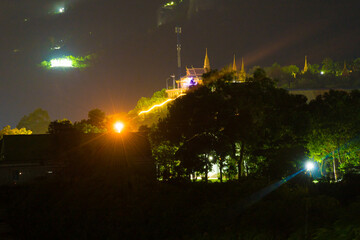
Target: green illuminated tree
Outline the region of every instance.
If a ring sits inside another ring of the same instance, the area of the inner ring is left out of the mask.
[[[74,128],[83,133],[101,133],[106,132],[108,126],[107,125],[109,120],[106,116],[105,112],[101,110],[96,108],[97,109],[90,110],[88,113],[88,119],[84,119],[79,122],[75,122],[74,124]]]
[[[166,116],[167,112],[167,108],[170,103],[167,104],[163,106],[156,108],[150,112],[139,115],[140,112],[148,110],[153,106],[157,104],[160,104],[167,100],[168,98],[166,91],[166,89],[161,89],[163,90],[158,91],[153,94],[151,98],[148,98],[144,97],[140,98],[137,104],[133,110],[129,111],[128,115],[131,120],[132,118],[132,124],[134,125],[133,129],[138,129],[140,126],[145,125],[149,127],[157,123],[160,118],[164,118]]]
[[[96,108],[97,109],[90,110],[88,113],[88,118],[87,122],[93,126],[94,126],[100,129],[104,128],[105,126],[106,115],[105,112],[101,111],[100,109]]]
[[[105,129],[97,127],[93,125],[88,123],[87,120],[82,120],[82,121],[74,123],[74,128],[75,128],[79,131],[85,133],[102,133],[106,130]]]
[[[31,130],[33,134],[44,134],[47,132],[49,124],[50,124],[50,119],[49,115],[47,111],[40,108],[38,108],[28,115],[25,115],[19,122],[17,126],[17,128],[25,128]]]
[[[313,74],[319,74],[320,72],[320,68],[319,64],[308,64],[308,71]]]
[[[285,90],[276,88],[273,81],[260,71],[253,75],[252,83],[253,96],[243,95],[252,101],[249,108],[251,119],[251,124],[248,128],[253,129],[253,132],[248,130],[251,134],[248,138],[250,144],[247,151],[249,152],[247,157],[252,160],[258,174],[272,178],[277,178],[289,173],[295,169],[297,160],[301,154],[301,146],[308,127],[308,118],[306,112],[306,97],[298,95],[291,95]]]
[[[339,177],[339,168],[344,169],[349,165],[359,165],[358,150],[360,147],[358,138],[360,117],[359,118],[360,98],[360,92],[356,90],[350,93],[342,91],[335,91],[331,90],[330,92],[318,97],[310,103],[309,107],[312,118],[312,131],[310,132],[307,146],[309,150],[310,157],[319,162],[322,172],[325,175],[330,169],[332,170],[335,182]],[[333,163],[330,166],[329,162]]]
[[[357,72],[359,72],[360,70],[360,58],[356,58],[352,63],[351,66],[352,71]]]
[[[32,131],[30,130],[25,129],[27,128],[23,128],[17,129],[19,128],[10,129],[12,128],[8,125],[6,126],[2,129],[0,131],[0,139],[2,139],[4,135],[31,135],[32,133]]]
[[[341,74],[342,70],[342,64],[335,62],[330,58],[325,58],[322,62],[322,64],[321,71],[325,73],[326,74],[337,75],[337,76]]]
[[[295,65],[290,65],[288,66],[283,66],[282,69],[284,72],[290,75],[294,75],[293,76],[299,73],[300,72],[298,67]]]
[[[267,164],[262,164],[267,170],[269,176],[274,169],[268,164],[270,160],[276,161],[280,154],[284,152],[284,148],[289,149],[297,149],[307,123],[304,112],[307,98],[289,95],[285,90],[276,88],[274,81],[267,77],[263,70],[259,69],[254,73],[254,78],[249,78],[245,84],[232,84],[233,75],[214,72],[210,79],[204,78],[205,85],[193,88],[184,96],[176,100],[169,108],[169,112],[166,118],[160,120],[157,126],[157,134],[179,147],[179,157],[181,165],[187,170],[187,177],[195,171],[205,171],[214,163],[209,163],[206,157],[212,152],[216,153],[216,160],[222,160],[218,163],[221,168],[227,165],[226,160],[236,159],[239,178],[249,173],[249,167],[252,163],[255,169],[262,162],[257,160],[263,159]],[[253,174],[267,171],[252,169]],[[206,142],[199,139],[208,139],[207,144],[200,144]]]
[[[163,180],[169,180],[177,177],[177,169],[179,165],[179,161],[176,159],[175,154],[178,149],[178,147],[173,145],[168,142],[162,142],[162,143],[154,145],[153,144],[152,150],[152,154],[155,160],[155,161],[157,168],[157,175],[158,179]]]
[[[50,122],[48,130],[49,135],[50,134],[71,134],[75,132],[76,131],[73,125],[70,120],[66,119],[62,119],[64,120],[57,120]]]

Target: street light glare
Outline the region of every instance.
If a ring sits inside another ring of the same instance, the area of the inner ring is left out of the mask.
[[[58,59],[54,59],[50,60],[50,64],[51,68],[62,67],[73,67],[73,61],[69,59],[64,58],[60,58]]]
[[[307,162],[305,166],[305,168],[307,171],[311,171],[315,168],[315,164],[312,162]]]
[[[124,126],[125,125],[121,122],[116,122],[114,125],[115,132],[119,133],[123,130]]]

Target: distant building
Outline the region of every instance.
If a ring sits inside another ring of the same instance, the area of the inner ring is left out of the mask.
[[[57,171],[62,164],[54,159],[55,145],[50,143],[50,135],[4,135],[2,140],[0,142],[0,185],[9,184],[15,184],[23,182],[28,182],[36,178],[50,175]]]
[[[202,85],[203,83],[203,75],[211,70],[210,61],[208,55],[207,48],[206,51],[204,61],[204,65],[202,68],[186,67],[186,75],[179,80],[176,81],[177,85],[177,88],[173,89],[169,89],[166,91],[168,95],[170,98],[174,98],[186,92],[189,88],[189,87],[197,85]],[[234,58],[233,64],[231,69],[235,72],[235,75],[234,82],[245,82],[247,76],[245,70],[244,65],[244,61],[242,58],[242,62],[241,69],[238,73],[236,63],[235,55]]]
[[[80,163],[84,165],[81,174],[86,174],[86,167],[99,165],[118,169],[119,175],[126,175],[132,183],[144,178],[155,180],[155,166],[151,154],[150,145],[147,138],[137,133],[125,133],[123,134],[81,134],[76,136],[70,135],[5,135],[0,142],[0,185],[30,183],[39,179],[47,178],[58,174],[62,174],[64,170],[81,169]]]

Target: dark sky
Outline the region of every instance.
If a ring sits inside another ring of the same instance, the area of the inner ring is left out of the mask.
[[[21,117],[40,107],[48,111],[52,120],[66,118],[76,121],[86,118],[88,110],[99,108],[110,114],[131,110],[141,96],[150,97],[152,93],[165,87],[166,78],[176,71],[176,36],[174,32],[174,25],[182,25],[182,58],[183,66],[202,67],[205,50],[207,47],[212,68],[220,68],[232,62],[233,54],[238,56],[240,66],[240,58],[244,57],[247,70],[254,65],[267,66],[277,62],[282,65],[296,64],[302,65],[306,54],[310,63],[318,63],[326,56],[338,61],[351,60],[360,56],[360,1],[346,0],[185,0],[172,10],[159,11],[159,7],[167,1],[151,0],[69,0],[62,1],[40,0],[0,0],[0,27],[1,31],[0,46],[0,127],[10,124],[14,128]],[[79,70],[47,70],[37,66],[44,60],[49,60],[55,56],[66,55],[83,56],[95,53],[97,57],[90,68]],[[54,15],[54,11],[63,6],[67,9],[64,14]],[[49,50],[54,45],[62,40],[62,48],[58,50]]]

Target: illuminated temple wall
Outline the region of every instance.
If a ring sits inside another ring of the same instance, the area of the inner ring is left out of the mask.
[[[169,89],[167,90],[166,91],[166,92],[169,98],[175,98],[180,95],[180,94],[185,93],[185,89]]]

